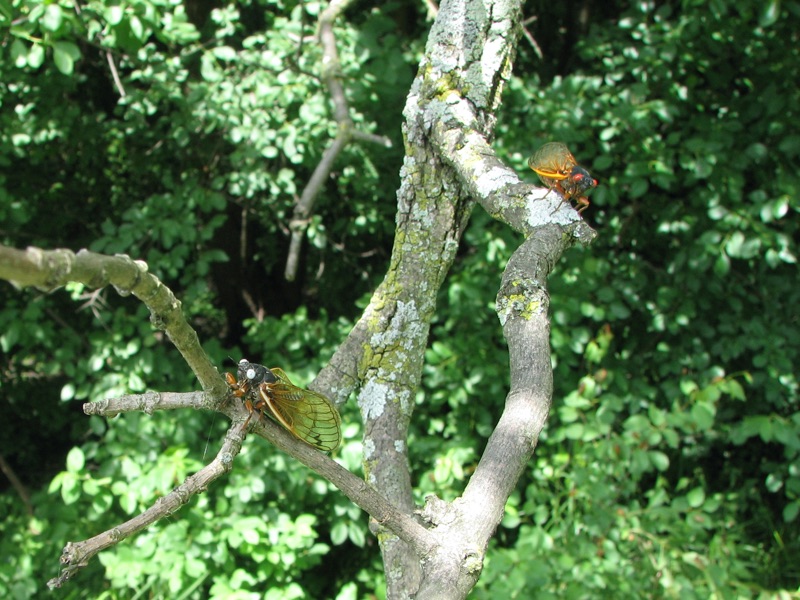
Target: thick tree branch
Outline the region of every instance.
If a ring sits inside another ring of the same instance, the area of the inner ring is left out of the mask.
[[[385,492],[401,509],[412,505],[405,441],[413,404],[411,399],[418,382],[436,295],[448,271],[477,194],[468,177],[468,170],[456,164],[448,154],[459,149],[445,143],[446,133],[436,134],[438,128],[466,129],[482,141],[492,136],[495,111],[510,63],[520,7],[502,8],[503,3],[454,0],[443,3],[429,39],[428,47],[406,103],[404,133],[407,152],[401,172],[396,237],[389,271],[358,327],[364,326],[357,339],[366,341],[366,351],[354,344],[346,347],[354,352],[362,385],[358,400],[365,426],[365,470],[369,482]],[[448,537],[443,530],[435,531],[439,544],[424,560],[425,580],[431,583],[450,566],[448,581],[459,583],[439,596],[432,592],[426,597],[464,597],[480,571],[483,548],[475,545],[473,536]],[[416,591],[420,581],[419,558],[412,549],[389,536],[380,536],[389,597],[403,597]],[[466,563],[469,577],[460,576]],[[467,108],[468,117],[457,112]],[[452,101],[464,98],[464,105]],[[480,163],[482,156],[470,157]]]
[[[489,144],[493,128],[494,114],[513,56],[514,43],[519,35],[519,2],[444,1],[429,39],[428,48],[405,109],[409,122],[407,146],[431,144],[435,158],[443,163],[437,175],[451,171],[455,174],[453,186],[482,204],[488,212],[528,237],[509,263],[497,301],[511,355],[511,388],[502,417],[462,498],[450,504],[430,498],[424,513],[440,543],[427,559],[416,598],[465,598],[476,582],[482,568],[485,549],[504,512],[504,506],[534,448],[548,413],[552,389],[547,309],[549,302],[545,286],[546,276],[561,253],[577,239],[587,244],[595,235],[569,207],[554,212],[561,198],[544,190],[521,182],[516,174],[498,160]]]
[[[514,252],[504,272],[496,307],[509,348],[511,386],[503,413],[488,443],[477,469],[471,478],[463,495],[460,510],[465,521],[471,523],[476,543],[485,548],[503,514],[505,505],[536,446],[539,436],[548,416],[552,393],[552,367],[549,343],[550,335],[548,311],[550,302],[546,287],[546,279],[561,253],[572,244],[557,225],[549,225],[534,233]]]

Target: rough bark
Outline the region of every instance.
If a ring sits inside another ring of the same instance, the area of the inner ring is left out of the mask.
[[[365,470],[367,481],[401,510],[413,511],[406,439],[437,292],[444,281],[475,200],[494,216],[529,237],[508,265],[496,304],[511,351],[511,388],[503,415],[462,498],[450,504],[431,497],[421,515],[439,543],[425,555],[420,555],[399,536],[379,530],[389,598],[465,598],[481,572],[486,547],[503,514],[505,503],[532,453],[548,413],[552,388],[545,278],[562,251],[575,242],[589,243],[594,234],[571,209],[554,210],[561,198],[525,184],[496,158],[490,146],[494,125],[494,117],[510,67],[519,30],[520,2],[448,0],[442,3],[404,112],[406,153],[398,199],[397,233],[389,272],[358,325],[329,365],[360,388],[358,400],[365,426]],[[323,372],[319,381],[330,379],[332,374]]]

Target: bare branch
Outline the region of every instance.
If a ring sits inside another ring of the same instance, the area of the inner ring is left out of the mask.
[[[535,53],[540,60],[543,60],[544,57],[541,48],[536,40],[530,32],[527,25],[538,20],[538,16],[533,16],[524,20],[522,24],[522,32],[524,37],[531,45]]]
[[[151,314],[150,320],[155,327],[164,331],[182,355],[211,399],[222,399],[228,394],[228,387],[200,344],[196,333],[183,317],[180,300],[156,277],[148,272],[147,264],[142,261],[135,261],[125,255],[108,256],[83,250],[76,254],[66,249],[47,251],[32,247],[22,251],[0,245],[0,277],[20,287],[35,286],[48,291],[72,281],[83,283],[92,288],[99,288],[110,284],[123,296],[133,294],[147,306]]]
[[[96,402],[91,402],[83,404],[83,410],[86,415],[96,415],[111,418],[123,413],[141,411],[149,415],[159,410],[170,410],[190,408],[197,410],[208,409],[214,402],[206,396],[206,392],[193,392],[183,393],[150,391],[144,394],[128,395],[117,398],[110,398]]]
[[[292,233],[285,271],[285,278],[292,282],[296,277],[302,243],[316,199],[325,180],[329,175],[338,156],[347,144],[354,139],[380,144],[391,148],[391,142],[387,137],[356,131],[354,127],[341,78],[341,68],[333,26],[335,21],[353,1],[351,0],[332,0],[319,17],[319,39],[323,52],[321,72],[321,78],[328,89],[333,105],[334,118],[337,123],[338,131],[333,143],[328,147],[297,202],[290,225]]]
[[[110,51],[106,51],[105,53],[108,64],[116,87],[120,96],[124,98],[126,96],[126,92],[123,85],[121,80],[112,54]]]
[[[292,233],[285,272],[285,278],[291,282],[295,278],[302,244],[316,198],[325,180],[331,172],[334,163],[340,152],[349,141],[352,124],[348,118],[348,124],[344,127],[340,126],[339,133],[330,147],[325,151],[321,160],[314,171],[301,196],[295,207],[293,217],[289,224]]]
[[[509,348],[511,386],[503,413],[489,441],[479,464],[465,490],[460,507],[465,522],[471,523],[475,543],[484,548],[503,516],[505,505],[536,446],[539,436],[548,416],[552,393],[552,367],[549,343],[550,335],[548,314],[550,301],[546,286],[547,277],[561,254],[571,243],[558,226],[550,224],[533,234],[514,252],[505,269],[497,299],[496,307]]]
[[[88,565],[89,560],[101,551],[110,547],[153,524],[160,519],[175,512],[195,495],[207,489],[210,483],[231,470],[234,457],[241,451],[242,438],[239,432],[240,428],[235,426],[230,428],[220,451],[211,463],[187,479],[170,493],[156,502],[153,506],[134,518],[120,525],[82,542],[67,543],[62,553],[61,562],[64,567],[60,576],[47,582],[50,589],[60,587],[78,571]]]
[[[6,476],[20,498],[29,516],[33,516],[33,506],[30,498],[30,494],[26,487],[22,482],[8,463],[3,455],[0,453],[0,469]]]

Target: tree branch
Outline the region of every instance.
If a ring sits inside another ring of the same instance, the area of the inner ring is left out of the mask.
[[[568,205],[556,212],[560,197],[521,181],[515,172],[503,165],[489,145],[496,110],[510,67],[519,30],[520,7],[518,2],[487,3],[470,0],[445,0],[429,38],[427,51],[407,103],[408,133],[407,147],[429,144],[434,158],[443,164],[436,172],[446,190],[449,184],[480,203],[492,215],[528,237],[511,259],[504,275],[497,306],[508,342],[511,360],[511,388],[503,414],[462,497],[450,504],[429,497],[423,514],[440,544],[427,558],[416,598],[466,598],[481,572],[486,547],[504,513],[505,504],[532,453],[548,413],[552,391],[552,376],[549,348],[548,296],[544,282],[558,256],[577,239],[587,244],[595,234]],[[452,184],[446,173],[454,173]]]
[[[333,104],[333,114],[339,130],[333,142],[326,150],[303,191],[295,207],[293,216],[290,222],[291,237],[284,278],[292,282],[296,277],[302,243],[316,199],[338,156],[347,144],[354,139],[375,143],[391,147],[391,140],[383,136],[355,131],[344,89],[341,82],[342,74],[333,26],[335,21],[353,1],[351,0],[332,0],[319,16],[319,39],[323,52],[321,72],[321,78],[327,87]]]
[[[0,245],[0,277],[20,287],[35,286],[48,291],[72,281],[83,283],[92,288],[97,288],[111,285],[123,296],[133,294],[147,306],[151,313],[150,322],[158,329],[163,330],[182,355],[211,399],[223,399],[227,393],[227,385],[201,346],[196,333],[186,321],[182,314],[180,302],[169,289],[156,277],[148,272],[148,266],[142,261],[135,261],[124,255],[108,256],[83,250],[76,254],[66,249],[47,251],[32,247],[22,251]]]
[[[210,483],[231,469],[233,460],[240,450],[243,437],[242,426],[248,413],[239,402],[222,402],[230,397],[228,387],[225,383],[221,391],[208,386],[205,392],[182,393],[152,392],[107,399],[100,402],[84,404],[84,413],[112,417],[121,413],[140,410],[152,415],[153,411],[184,408],[205,409],[214,407],[234,421],[220,451],[214,460],[137,517],[85,541],[66,544],[61,561],[64,566],[61,575],[47,583],[52,587],[59,587],[101,551],[138,532],[160,519],[172,513],[198,493],[204,491]],[[114,285],[121,294],[133,293],[149,307],[155,321],[162,324],[170,339],[183,341],[184,357],[196,351],[187,340],[197,339],[183,331],[189,325],[173,313],[180,310],[180,304],[163,284],[147,272],[147,264],[124,257],[110,257],[85,251],[74,254],[68,250],[45,251],[33,248],[22,251],[0,246],[0,277],[21,286],[32,285],[50,289],[71,281],[79,281],[91,286]],[[261,419],[251,425],[257,433],[331,482],[382,526],[402,539],[420,556],[427,556],[435,547],[434,537],[411,516],[411,511],[399,509],[359,478],[328,457],[293,436],[284,429],[268,419]],[[211,365],[210,370],[218,377],[216,369]]]
[[[509,348],[511,385],[503,413],[489,441],[479,464],[464,492],[460,509],[465,521],[472,524],[473,536],[478,545],[485,548],[503,514],[505,505],[535,448],[549,412],[553,385],[549,340],[550,334],[548,313],[550,301],[546,286],[547,277],[561,254],[572,244],[557,225],[548,225],[534,233],[514,252],[505,269],[497,299],[496,308]]]
[[[26,509],[26,513],[30,516],[34,514],[29,492],[26,487],[15,473],[10,464],[5,460],[4,456],[0,453],[0,469],[6,476],[17,493]]]
[[[238,432],[239,428],[231,427],[219,452],[211,463],[187,479],[170,493],[157,501],[153,506],[134,518],[120,525],[82,542],[75,543],[67,542],[60,560],[64,567],[61,574],[47,583],[51,589],[60,587],[78,571],[88,565],[89,560],[103,550],[115,545],[121,541],[151,525],[162,518],[175,512],[195,495],[207,489],[210,483],[231,470],[233,458],[241,451],[242,438]]]
[[[204,392],[191,392],[185,393],[149,391],[144,394],[128,395],[117,398],[110,398],[95,402],[91,402],[83,404],[83,410],[86,415],[94,415],[111,418],[126,412],[141,411],[149,415],[159,410],[170,410],[191,408],[197,410],[207,409],[211,402]]]

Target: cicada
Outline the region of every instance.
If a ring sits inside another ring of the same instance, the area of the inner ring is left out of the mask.
[[[578,214],[588,207],[590,203],[584,193],[598,185],[598,183],[585,168],[581,167],[569,151],[565,144],[558,142],[551,142],[544,145],[528,159],[528,165],[539,177],[543,184],[551,190],[556,189],[563,197],[562,203],[574,199],[578,205]]]
[[[338,412],[330,400],[321,394],[294,386],[284,371],[278,368],[268,368],[243,359],[238,363],[237,378],[226,372],[225,377],[235,396],[242,398],[249,415],[242,427],[244,431],[255,413],[259,419],[265,413],[299,439],[320,450],[330,452],[336,449],[341,443],[341,420]]]

